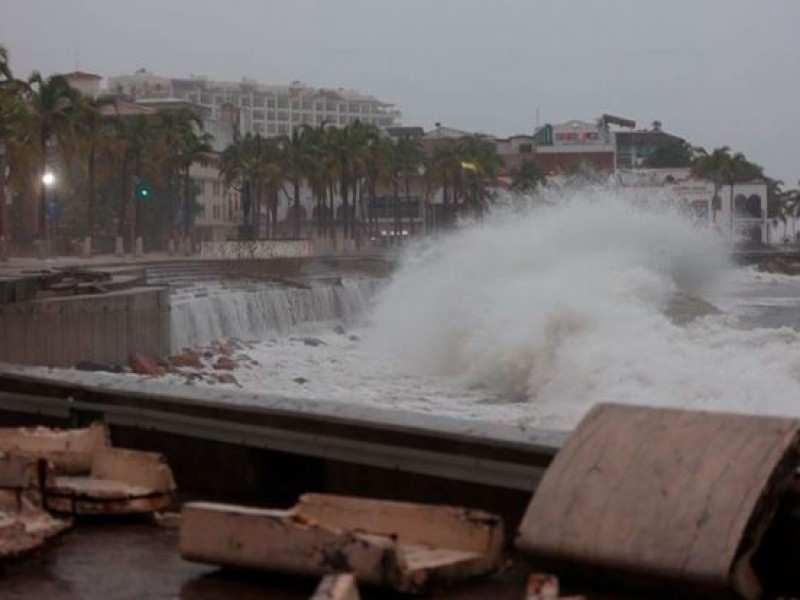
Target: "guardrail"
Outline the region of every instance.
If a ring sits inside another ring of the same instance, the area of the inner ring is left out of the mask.
[[[78,372],[55,374],[32,373],[30,369],[0,365],[0,412],[44,416],[78,423],[99,417],[110,425],[149,430],[207,440],[279,451],[297,455],[333,460],[521,491],[532,491],[567,435],[561,432],[538,430],[381,409],[337,402],[314,401],[196,388],[189,395],[183,386],[152,382],[144,383],[137,378],[99,383]]]

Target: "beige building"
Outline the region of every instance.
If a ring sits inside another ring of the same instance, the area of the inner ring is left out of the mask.
[[[263,84],[247,79],[237,82],[215,81],[200,77],[172,78],[159,76],[142,69],[133,74],[108,78],[109,92],[126,94],[138,100],[165,98],[184,101],[199,105],[208,110],[211,118],[222,118],[232,109],[238,113],[240,133],[252,132],[268,137],[291,133],[293,128],[301,124],[320,125],[324,122],[341,126],[358,120],[383,128],[393,126],[401,114],[392,104],[381,101],[373,96],[346,89],[315,88],[296,82],[286,85]]]

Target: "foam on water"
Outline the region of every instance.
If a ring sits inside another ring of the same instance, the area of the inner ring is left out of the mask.
[[[671,322],[663,312],[676,290],[701,296],[714,292],[720,274],[728,268],[725,245],[709,231],[662,207],[645,208],[599,190],[591,196],[563,200],[558,207],[500,215],[414,250],[379,299],[367,337],[371,347],[430,377],[446,377],[470,389],[482,386],[489,397],[520,403],[519,419],[544,426],[571,427],[595,402],[621,402],[799,415],[800,403],[796,399],[800,377],[800,337],[791,329],[746,329],[732,316],[707,316],[682,327]]]

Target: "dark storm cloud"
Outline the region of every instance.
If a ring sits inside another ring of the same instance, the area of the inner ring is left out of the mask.
[[[140,67],[171,76],[201,75],[235,80],[245,76],[277,84],[297,80],[316,85],[352,87],[397,103],[404,112],[404,123],[430,126],[434,121],[498,134],[531,131],[538,106],[543,122],[577,118],[592,119],[604,111],[631,117],[644,124],[659,118],[667,129],[708,147],[728,144],[765,166],[768,172],[794,186],[800,173],[797,143],[800,132],[800,82],[794,65],[800,54],[800,3],[787,0],[756,2],[748,0],[597,1],[469,0],[305,0],[264,1],[140,0],[133,2],[85,0],[0,0],[0,42],[9,48],[16,71],[25,75],[35,67],[47,73],[75,69],[77,53],[81,68],[107,76],[128,73]]]

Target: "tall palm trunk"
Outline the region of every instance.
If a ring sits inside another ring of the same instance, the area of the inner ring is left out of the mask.
[[[96,151],[95,144],[92,143],[89,151],[87,175],[87,209],[86,220],[87,232],[86,234],[89,239],[89,246],[88,251],[91,255],[91,245],[95,227],[96,186]]]
[[[294,239],[300,239],[300,184],[299,177],[295,176],[293,179],[294,196],[293,201],[294,212],[293,235]]]

